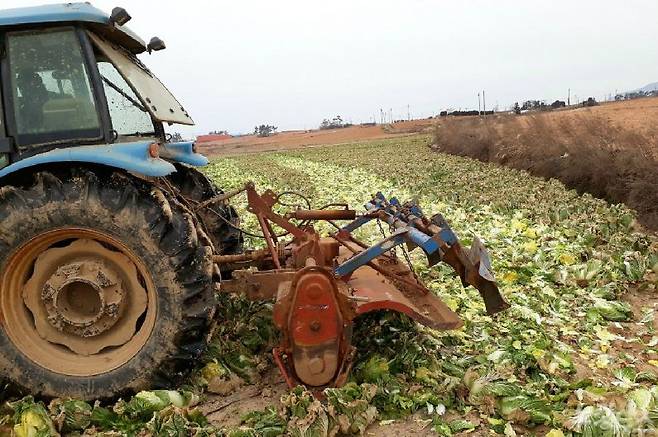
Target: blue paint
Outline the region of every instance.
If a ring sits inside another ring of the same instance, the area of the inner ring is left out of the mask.
[[[458,238],[450,228],[442,228],[442,229],[439,234],[439,237],[449,245],[451,246],[457,243],[458,242]]]
[[[368,214],[362,216],[341,228],[342,231],[352,232],[372,220],[378,217],[396,229],[391,236],[368,248],[349,259],[335,269],[335,273],[339,276],[347,275],[381,255],[399,245],[407,242],[412,248],[420,247],[428,257],[436,253],[442,256],[441,248],[445,245],[450,247],[458,243],[457,237],[447,225],[441,228],[436,235],[429,235],[415,227],[414,219],[425,219],[421,208],[414,203],[402,205],[397,198],[388,199],[379,191],[373,199],[365,205]]]
[[[179,143],[168,143],[162,146],[160,150],[160,156],[164,158],[194,166],[204,166],[209,163],[208,159],[202,155],[194,152],[193,148],[194,142],[181,142]]]
[[[152,141],[142,141],[129,143],[120,143],[109,145],[97,145],[73,147],[61,149],[55,149],[17,162],[0,170],[0,178],[19,170],[42,164],[69,162],[78,162],[99,164],[121,169],[152,177],[160,177],[168,175],[176,171],[172,164],[160,158],[151,158],[148,149]]]
[[[405,229],[408,231],[408,236],[411,241],[416,245],[422,248],[427,255],[430,255],[439,250],[440,247],[438,242],[431,237],[413,227],[410,226]]]
[[[408,230],[400,230],[384,240],[380,241],[380,242],[357,254],[340,265],[334,271],[336,275],[341,277],[349,274],[395,247],[405,242],[405,235]]]
[[[361,216],[356,219],[343,227],[340,229],[350,233],[357,229],[363,225],[371,221],[373,218],[366,216]]]
[[[63,4],[57,4],[29,7],[0,10],[0,27],[47,23],[56,23],[79,22],[109,25],[109,15],[102,11],[87,3],[65,3]],[[128,36],[145,49],[146,45],[144,41],[128,28],[124,26],[114,26]]]

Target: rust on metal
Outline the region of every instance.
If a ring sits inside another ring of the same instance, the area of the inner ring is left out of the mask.
[[[292,280],[296,270],[290,269],[259,271],[245,269],[233,271],[233,279],[221,281],[220,291],[244,296],[251,300],[267,300],[275,298],[280,284]]]
[[[356,211],[347,209],[337,209],[315,210],[309,210],[299,209],[290,213],[286,214],[287,218],[302,220],[354,220],[356,217]]]
[[[392,310],[403,313],[422,324],[438,330],[457,329],[463,325],[461,319],[438,298],[434,294],[404,293],[387,278],[368,266],[364,266],[357,270],[347,283],[353,291],[352,296],[357,308],[357,314],[363,314],[369,312],[383,310]]]
[[[294,279],[286,287],[279,287],[272,320],[282,333],[282,340],[279,350],[285,354],[287,358],[289,372],[294,375],[294,379],[313,387],[321,387],[329,385],[336,385],[336,379],[345,365],[344,361],[350,348],[351,324],[354,314],[345,295],[341,290],[330,269],[317,266],[309,266],[296,273]]]
[[[23,245],[11,256],[0,280],[0,311],[3,317],[7,334],[21,352],[43,368],[59,374],[84,377],[106,373],[123,365],[142,349],[152,332],[156,317],[156,291],[148,271],[142,262],[124,245],[106,234],[94,230],[74,228],[62,228],[41,234]]]
[[[271,255],[270,249],[262,249],[238,254],[226,255],[213,255],[213,261],[220,264],[227,263],[233,263],[249,261],[256,261],[261,260]]]

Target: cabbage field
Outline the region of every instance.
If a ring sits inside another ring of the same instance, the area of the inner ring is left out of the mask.
[[[207,392],[232,394],[260,381],[274,370],[270,352],[277,339],[270,318],[270,305],[220,295],[217,329],[208,352],[188,384],[177,391],[146,391],[110,406],[70,400],[56,400],[47,405],[28,398],[8,401],[0,411],[0,432],[25,436],[57,434],[86,435],[190,435],[273,436],[287,433],[296,436],[358,434],[377,426],[377,433],[412,419],[428,435],[450,436],[457,435],[617,436],[650,435],[658,424],[658,333],[653,311],[658,300],[658,238],[639,229],[631,210],[565,189],[561,182],[540,180],[522,172],[430,151],[426,136],[293,151],[219,158],[206,171],[226,191],[252,179],[260,189],[295,190],[307,195],[315,206],[342,201],[358,208],[377,191],[404,199],[416,198],[428,216],[441,211],[466,246],[477,234],[489,249],[500,289],[512,308],[494,317],[487,316],[478,291],[464,288],[448,266],[427,267],[425,259],[412,252],[413,265],[425,283],[465,320],[463,329],[437,332],[397,315],[375,313],[358,321],[353,343],[359,349],[350,382],[342,388],[326,390],[321,402],[300,387],[272,400],[270,407],[245,413],[237,427],[211,422],[202,413]],[[379,227],[365,228],[360,237],[372,241],[382,237]],[[256,222],[245,214],[243,226],[256,230]]]

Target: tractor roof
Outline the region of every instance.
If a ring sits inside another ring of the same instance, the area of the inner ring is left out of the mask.
[[[146,50],[146,43],[127,27],[109,23],[109,15],[86,2],[84,3],[68,3],[0,10],[0,30],[4,27],[31,27],[39,25],[73,23],[77,22],[86,23],[92,28],[107,38],[127,48],[134,53],[140,53]]]

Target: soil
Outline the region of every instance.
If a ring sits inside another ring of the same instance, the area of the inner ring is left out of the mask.
[[[614,349],[636,358],[636,371],[643,372],[658,373],[658,368],[648,362],[658,360],[658,355],[653,347],[648,347],[645,345],[650,343],[658,327],[658,322],[655,318],[650,321],[643,320],[648,313],[655,314],[658,304],[658,290],[654,289],[635,289],[626,294],[623,298],[631,306],[633,314],[633,323],[624,323],[622,328],[609,330],[615,334],[623,337],[632,342],[616,342],[612,344]]]
[[[279,151],[326,145],[332,145],[412,135],[422,133],[431,133],[437,119],[421,119],[374,126],[353,126],[341,129],[285,131],[268,137],[261,138],[254,135],[249,135],[198,144],[200,152],[210,157],[271,151]],[[569,108],[548,113],[549,118],[557,120],[585,115],[594,115],[626,128],[639,131],[646,131],[658,124],[658,98],[646,98],[626,101],[604,103],[598,106],[585,108]],[[459,117],[466,119],[475,117]]]
[[[438,436],[432,429],[432,425],[425,419],[413,415],[404,420],[394,422],[389,424],[385,423],[377,422],[368,428],[365,433],[366,436],[389,437],[416,436]]]
[[[433,119],[404,121],[391,124],[371,126],[353,126],[339,129],[286,131],[267,137],[258,137],[254,135],[235,137],[219,141],[198,143],[199,152],[211,157],[228,155],[297,149],[322,145],[329,145],[406,136],[431,131],[434,121]]]
[[[550,115],[557,118],[578,114],[591,114],[605,117],[608,121],[626,128],[644,131],[655,126],[658,119],[658,98],[645,98],[616,102],[607,102],[594,107],[557,111]]]
[[[210,422],[215,425],[221,427],[238,427],[241,423],[240,417],[252,411],[261,410],[271,406],[278,407],[280,397],[287,392],[287,387],[281,375],[275,367],[272,367],[259,383],[252,385],[244,386],[235,390],[232,394],[227,396],[221,395],[210,395],[200,407],[201,411],[206,414]]]
[[[658,120],[658,97],[644,98],[625,101],[613,102],[605,102],[597,106],[591,107],[570,108],[559,110],[549,113],[550,118],[558,119],[580,115],[593,115],[603,117],[612,123],[629,129],[646,130],[654,126]]]
[[[209,395],[199,409],[207,416],[211,423],[219,427],[229,428],[239,426],[241,422],[240,418],[245,414],[252,411],[264,409],[268,407],[278,407],[280,397],[287,392],[287,386],[277,369],[272,367],[263,377],[259,383],[240,387],[229,396],[215,395]],[[436,435],[432,430],[431,423],[417,415],[413,415],[407,418],[390,423],[384,422],[376,422],[366,430],[365,436],[392,437],[415,436],[427,436]]]

